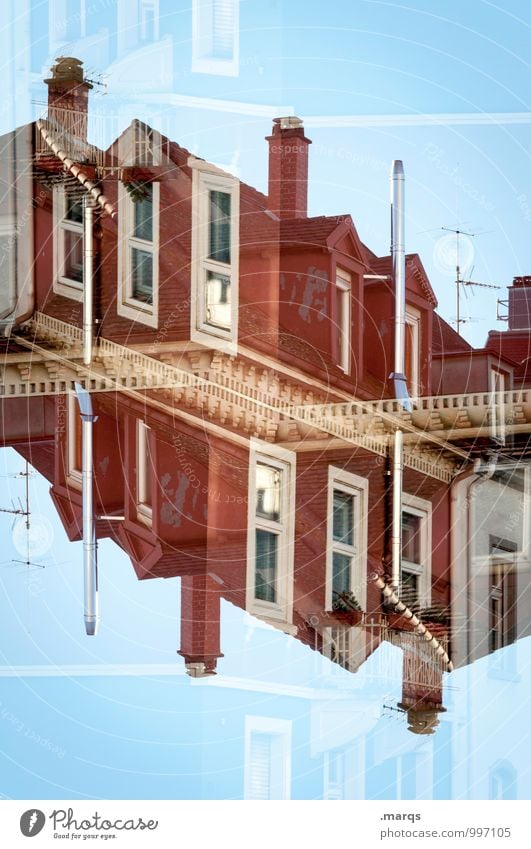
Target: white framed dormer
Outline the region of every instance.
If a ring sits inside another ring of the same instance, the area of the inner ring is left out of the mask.
[[[67,483],[74,486],[76,488],[80,488],[82,484],[82,421],[76,396],[74,392],[70,392],[67,396],[67,434],[66,457],[67,464],[66,473]]]
[[[137,420],[136,443],[136,495],[137,517],[147,524],[151,524],[152,520],[153,483],[153,452],[151,428],[142,420]]]
[[[405,350],[404,348],[405,372],[409,393],[412,399],[418,398],[420,394],[420,341],[421,315],[419,311],[410,305],[406,305],[405,316]]]
[[[335,318],[333,332],[336,338],[335,350],[337,363],[346,375],[350,374],[351,344],[351,277],[349,273],[337,268],[334,289],[334,314]]]
[[[367,574],[367,523],[368,501],[368,480],[339,468],[329,465],[328,476],[327,516],[327,541],[325,595],[326,610],[332,610],[335,594],[343,591],[353,593],[362,610],[366,610]]]
[[[83,298],[83,197],[78,193],[68,193],[63,184],[53,187],[53,292],[80,302]]]
[[[292,724],[291,720],[251,715],[245,715],[244,742],[244,800],[286,800],[291,798]]]
[[[431,502],[403,492],[402,499],[402,550],[401,573],[401,598],[406,602],[416,603],[422,608],[431,606],[432,560],[432,507]]]
[[[247,611],[290,633],[297,632],[293,624],[294,537],[296,454],[290,451],[252,439],[249,458],[249,481],[246,598]]]
[[[193,170],[192,193],[192,253],[191,276],[191,340],[233,354],[237,353],[238,325],[240,184],[236,178],[205,162],[189,157],[188,164]]]
[[[160,187],[158,182],[144,184],[142,190],[133,196],[124,184],[120,182],[118,192],[119,233],[118,246],[118,292],[117,309],[118,315],[154,328],[158,327],[159,275],[159,215]]]
[[[117,141],[119,167],[145,167],[160,166],[162,158],[162,142],[160,133],[144,122],[135,118]]]

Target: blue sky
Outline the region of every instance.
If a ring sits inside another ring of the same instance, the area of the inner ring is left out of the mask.
[[[191,71],[191,3],[162,1],[159,39],[118,51],[120,33],[134,30],[127,13],[120,21],[113,0],[88,1],[87,33],[60,45],[50,43],[48,2],[31,1],[29,19],[22,4],[3,4],[0,16],[0,51],[5,87],[0,123],[2,133],[42,111],[46,91],[41,81],[58,52],[82,58],[92,75],[107,84],[93,91],[93,110],[113,117],[112,127],[119,131],[134,116],[146,119],[204,158],[238,170],[239,177],[265,191],[267,180],[267,136],[273,118],[285,109],[303,117],[314,146],[310,150],[309,214],[352,214],[361,237],[379,255],[389,249],[388,175],[392,159],[403,158],[407,179],[407,250],[420,252],[446,319],[455,318],[452,243],[442,227],[455,227],[483,234],[463,241],[464,273],[481,282],[503,286],[500,291],[476,289],[463,303],[462,313],[471,319],[462,332],[474,345],[483,345],[488,329],[496,327],[496,301],[514,275],[531,273],[531,184],[529,100],[531,96],[531,6],[526,2],[381,2],[374,0],[322,2],[241,0],[239,73],[236,77]],[[45,516],[53,528],[53,543],[42,559],[47,568],[28,572],[9,563],[14,556],[9,517],[0,516],[4,564],[1,573],[2,666],[72,667],[68,675],[2,680],[2,705],[25,729],[12,736],[0,767],[3,793],[8,796],[110,796],[124,785],[132,799],[147,789],[140,770],[127,780],[109,768],[109,759],[126,771],[132,758],[147,757],[146,773],[171,773],[171,751],[158,760],[151,743],[154,712],[167,717],[156,730],[158,744],[186,746],[171,735],[174,711],[198,717],[194,730],[196,771],[208,762],[209,715],[221,707],[237,717],[232,755],[236,775],[227,795],[241,795],[242,720],[249,713],[272,711],[292,718],[304,750],[310,740],[307,708],[298,708],[288,688],[323,686],[323,659],[281,634],[256,627],[243,613],[224,606],[224,672],[235,677],[278,682],[279,702],[268,706],[261,696],[217,696],[180,675],[169,710],[167,671],[152,687],[147,678],[120,676],[76,677],[75,669],[99,664],[184,666],[175,653],[179,645],[179,581],[137,581],[125,555],[105,540],[100,545],[102,624],[97,640],[85,638],[82,615],[80,543],[69,544],[48,499],[46,482],[36,477],[30,482],[34,517]],[[172,782],[159,775],[147,786],[155,798],[186,792],[184,779]],[[485,718],[484,753],[493,734],[485,707],[478,703],[466,716],[465,729]],[[453,114],[437,123],[408,126],[402,116]],[[23,463],[11,452],[2,451],[3,475],[19,472]],[[3,477],[1,506],[9,506],[10,489],[20,494],[20,480]],[[92,744],[101,764],[80,774],[78,757],[87,758]],[[28,728],[69,755],[61,758],[25,734]],[[299,777],[300,794],[319,795],[318,782]],[[396,680],[378,689],[378,711],[387,694],[396,699]],[[198,793],[215,795],[207,766]],[[385,126],[368,126],[371,116],[399,116]],[[79,721],[87,729],[81,752],[76,748]],[[124,729],[116,705],[131,711]],[[388,716],[381,721],[392,734],[399,724]],[[509,691],[514,704],[524,701],[521,689]],[[127,738],[149,741],[128,748]],[[455,115],[477,115],[459,124]],[[14,725],[3,716],[4,731]],[[462,717],[463,705],[449,719]],[[507,749],[515,744],[508,730]],[[216,757],[227,757],[222,746]]]

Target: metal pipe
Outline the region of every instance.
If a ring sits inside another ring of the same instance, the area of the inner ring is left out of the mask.
[[[391,541],[392,563],[391,586],[398,591],[400,586],[402,547],[402,500],[403,478],[403,434],[401,430],[397,429],[394,436],[393,465],[392,498],[392,530]]]
[[[404,223],[404,183],[405,179],[402,161],[394,159],[391,174],[391,252],[395,299],[395,322],[394,371],[391,376],[394,382],[395,396],[406,409],[411,409],[404,372],[405,366],[405,246]],[[392,543],[392,564],[391,585],[399,593],[401,571],[403,462],[403,432],[397,428],[394,437],[393,464]]]
[[[97,631],[98,617],[98,579],[97,544],[95,528],[93,486],[93,425],[98,417],[93,415],[91,399],[89,393],[76,382],[75,387],[82,420],[82,495],[83,529],[84,596],[84,614],[85,628],[87,635],[95,635]]]
[[[93,336],[93,299],[94,256],[93,233],[93,203],[89,195],[85,193],[83,205],[84,212],[83,219],[83,335],[83,363],[87,366],[91,364],[92,358]]]
[[[396,378],[404,375],[405,335],[405,242],[404,219],[404,184],[405,178],[402,160],[394,160],[392,165],[391,182],[391,246],[392,270],[395,292],[395,333],[394,356],[394,373]]]

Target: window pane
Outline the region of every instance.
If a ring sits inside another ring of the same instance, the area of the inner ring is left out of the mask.
[[[405,604],[409,606],[418,602],[418,586],[419,576],[415,574],[402,570],[401,587],[401,599]]]
[[[353,507],[354,497],[346,493],[335,490],[333,494],[333,539],[347,545],[353,545]]]
[[[83,223],[83,206],[82,201],[78,196],[66,194],[65,199],[65,216],[66,220],[76,223]]]
[[[278,522],[280,519],[280,503],[281,471],[272,467],[258,463],[256,469],[256,516]]]
[[[148,184],[144,186],[145,196],[139,199],[134,202],[134,228],[133,235],[138,238],[148,241],[153,241],[153,207],[152,200],[153,186]]]
[[[338,365],[346,371],[349,371],[350,345],[350,292],[338,286],[335,287],[336,297],[336,323],[335,332],[337,337],[338,343],[337,347],[338,351]]]
[[[134,248],[131,251],[132,296],[134,299],[144,302],[148,304],[152,304],[153,292],[153,257],[151,253]]]
[[[81,283],[83,280],[83,236],[68,230],[64,229],[64,276],[70,280]]]
[[[206,292],[206,320],[208,324],[225,329],[230,329],[231,323],[231,318],[230,289],[231,282],[229,277],[211,271],[207,271]]]
[[[420,539],[421,517],[403,511],[402,516],[402,558],[412,563],[421,564],[421,550]]]
[[[230,264],[231,260],[230,253],[230,222],[231,200],[230,194],[218,191],[210,191],[209,248],[208,254],[209,258],[223,263]]]
[[[344,592],[349,592],[351,589],[351,557],[346,555],[333,552],[333,569],[332,592],[332,603],[336,600],[337,594]]]
[[[139,503],[149,507],[152,507],[152,466],[153,466],[150,448],[150,432],[149,427],[140,422],[138,428],[138,438],[139,442],[138,453],[138,490],[137,494]]]
[[[256,530],[256,559],[255,582],[255,598],[259,600],[275,603],[277,599],[276,581],[277,563],[277,550],[278,536],[270,532],[261,530]]]

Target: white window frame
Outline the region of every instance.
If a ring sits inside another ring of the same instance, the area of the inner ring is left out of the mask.
[[[332,592],[333,570],[333,551],[352,556],[350,573],[351,583],[350,590],[356,598],[362,610],[366,610],[367,586],[368,498],[368,480],[355,474],[333,466],[329,466],[328,471],[327,522],[327,543],[325,593],[325,610],[332,610],[333,599]],[[354,546],[349,546],[333,541],[333,497],[334,489],[353,496],[354,500]]]
[[[276,748],[270,765],[274,773],[272,783],[277,792],[269,798],[285,800],[290,800],[291,794],[292,724],[291,720],[251,715],[245,715],[244,745],[244,799],[249,800],[254,798],[252,793],[253,777],[252,773],[251,746],[253,733],[263,734],[270,737]]]
[[[64,274],[65,244],[65,231],[71,231],[83,239],[84,233],[84,224],[66,220],[66,192],[63,184],[54,187],[52,196],[53,210],[53,292],[79,302],[83,301],[83,283],[69,279]]]
[[[131,168],[138,167],[154,167],[161,165],[162,153],[162,141],[160,133],[145,122],[134,118],[127,129],[117,141],[119,166]]]
[[[216,57],[214,47],[214,26],[213,21],[215,0],[192,0],[192,72],[228,76],[239,76],[239,0],[223,0],[232,11],[232,58]]]
[[[138,518],[149,524],[152,522],[152,505],[146,503],[146,493],[147,489],[146,485],[147,477],[152,475],[152,466],[149,462],[148,453],[148,447],[152,439],[152,432],[150,427],[143,421],[138,418],[136,429],[136,505]],[[153,446],[151,445],[150,453],[153,458]],[[153,478],[151,478],[152,482],[151,491],[153,494]]]
[[[411,381],[408,387],[411,398],[414,399],[418,397],[420,392],[420,341],[421,315],[419,311],[410,305],[406,305],[405,314],[405,324],[412,329],[412,352],[413,364]],[[404,356],[405,354],[405,339],[404,341]]]
[[[293,623],[294,539],[296,453],[253,439],[251,443],[249,458],[249,488],[248,511],[246,597],[246,610],[251,613],[290,633],[296,632]],[[256,562],[256,546],[255,535],[257,528],[271,530],[279,535],[277,570],[277,602],[271,602],[255,598]],[[256,517],[256,466],[260,463],[279,469],[282,473],[280,520],[274,527],[266,528],[267,520]]]
[[[500,399],[498,393],[504,393],[506,390],[506,373],[494,367],[491,367],[489,376],[490,404],[490,434],[491,438],[500,444],[504,446],[506,437],[505,422],[505,405],[503,395]]]
[[[75,393],[69,392],[67,396],[67,463],[67,481],[72,484],[77,488],[81,486],[82,482],[82,468],[76,468],[76,437],[78,421],[80,417],[79,405],[77,401],[77,397]],[[82,452],[82,443],[79,450]]]
[[[139,33],[141,41],[151,43],[158,41],[160,36],[160,23],[159,0],[140,0],[139,9]],[[147,12],[149,11],[153,12],[153,38],[148,41],[147,34]]]
[[[431,606],[432,572],[432,505],[430,501],[403,492],[402,499],[402,513],[408,513],[420,518],[420,563],[416,564],[401,558],[401,568],[407,572],[418,576],[418,603],[422,609]]]
[[[119,316],[154,328],[158,328],[159,282],[159,223],[160,185],[155,180],[152,184],[153,230],[153,240],[149,242],[138,238],[131,235],[134,225],[134,202],[123,183],[119,182],[118,195],[119,234],[118,243],[118,289],[117,312]],[[151,305],[134,298],[131,291],[132,280],[131,273],[131,252],[133,247],[153,254],[153,301]]]
[[[232,354],[237,354],[238,326],[239,252],[240,186],[238,179],[209,164],[190,157],[187,163],[193,170],[192,189],[192,251],[191,274],[191,340]],[[207,258],[209,234],[209,191],[220,191],[231,195],[231,240],[230,245],[231,261],[229,265]],[[207,323],[205,312],[205,294],[206,278],[208,270],[217,271],[230,278],[231,316],[231,329],[218,328]]]
[[[336,275],[335,283],[336,295],[336,306],[337,304],[337,291],[341,292],[341,322],[336,314],[336,325],[333,332],[338,335],[338,352],[337,363],[346,375],[350,374],[351,368],[351,323],[352,319],[351,300],[351,275],[342,269],[336,268]]]

